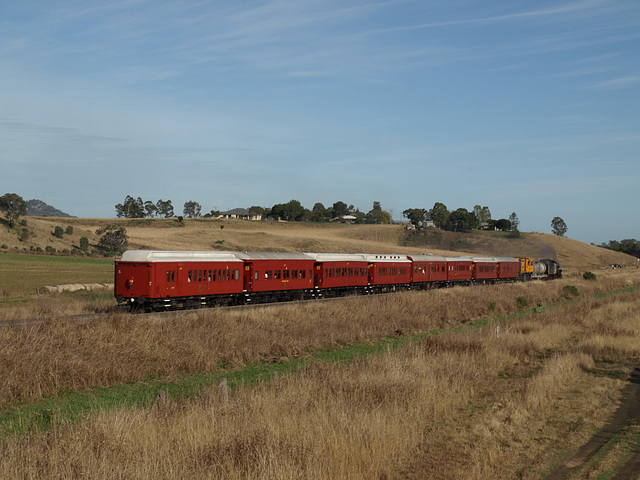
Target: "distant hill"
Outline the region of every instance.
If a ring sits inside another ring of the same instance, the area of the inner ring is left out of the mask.
[[[40,200],[33,199],[27,201],[28,210],[27,211],[27,216],[37,216],[60,217],[75,218],[70,215],[59,210],[51,206]]]

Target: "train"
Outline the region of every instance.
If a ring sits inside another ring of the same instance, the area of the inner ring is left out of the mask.
[[[126,306],[132,311],[163,311],[246,304],[326,298],[354,294],[373,294],[409,290],[422,290],[455,286],[558,278],[563,275],[558,261],[549,259],[533,261],[528,258],[476,256],[445,257],[431,254],[411,255],[387,254],[297,253],[263,252],[136,250],[127,250],[115,263],[114,292],[118,305]]]

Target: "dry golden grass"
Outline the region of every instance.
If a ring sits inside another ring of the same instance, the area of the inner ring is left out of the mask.
[[[221,363],[233,366],[269,359],[277,361],[328,345],[366,342],[390,335],[429,331],[449,325],[456,325],[483,317],[511,313],[521,308],[517,297],[525,298],[530,306],[552,304],[565,299],[563,289],[569,280],[535,282],[468,288],[458,288],[367,297],[353,297],[332,302],[290,303],[262,309],[234,310],[206,310],[182,313],[172,317],[142,316],[110,312],[96,319],[72,319],[66,316],[66,310],[74,310],[71,304],[36,303],[33,316],[49,318],[44,325],[0,329],[0,371],[6,372],[5,380],[0,386],[0,398],[5,402],[38,400],[43,394],[51,395],[66,389],[78,390],[97,385],[110,385],[142,380],[151,377],[176,375],[215,370]],[[583,298],[628,285],[628,276],[611,275],[596,282],[573,279]],[[532,321],[523,322],[522,335],[534,350],[540,348],[535,329],[546,320],[546,313]],[[595,355],[612,334],[601,328],[586,348]],[[570,333],[562,333],[563,324],[554,324],[556,344],[561,344]],[[587,315],[592,307],[587,301],[566,308]]]
[[[431,337],[385,354],[355,359],[351,365],[313,364],[302,372],[256,388],[240,388],[227,394],[214,387],[195,400],[181,400],[153,409],[100,413],[77,424],[59,426],[48,434],[7,440],[0,447],[0,478],[198,478],[261,479],[326,478],[534,479],[549,471],[560,459],[558,451],[575,449],[604,424],[615,408],[623,382],[609,375],[593,361],[640,356],[640,343],[630,349],[625,337],[636,338],[640,325],[640,291],[601,298],[587,295],[588,284],[580,287],[583,301],[538,312],[535,317],[505,322],[497,340],[495,326]],[[376,310],[384,310],[388,301],[394,308],[405,305],[400,317],[415,315],[437,293],[450,302],[452,294],[464,304],[475,289],[460,289],[426,294],[349,300],[347,305],[285,306],[305,311],[310,319],[319,308],[328,328],[320,332],[332,336],[332,315],[348,318],[357,312],[360,300],[381,301]],[[590,346],[593,339],[601,335],[603,322],[622,341],[596,351]],[[280,328],[286,326],[274,309],[261,312]],[[549,289],[557,299],[558,284],[533,284],[531,291]],[[456,314],[452,311],[439,315],[435,325]],[[159,323],[146,328],[164,328]],[[350,328],[364,328],[358,322]],[[202,321],[199,314],[191,323]],[[329,340],[336,341],[345,331]]]
[[[545,257],[558,258],[565,270],[583,273],[587,269],[598,269],[614,263],[636,265],[635,259],[627,255],[600,248],[567,238],[537,233],[527,233],[516,239],[507,239],[500,235],[477,234],[473,235],[446,233],[453,238],[459,238],[468,248],[463,251],[450,251],[445,249],[402,246],[402,239],[406,232],[401,225],[359,225],[261,222],[197,219],[185,219],[182,225],[174,219],[105,219],[49,218],[27,217],[28,227],[35,235],[25,242],[18,241],[16,231],[0,227],[0,245],[5,244],[11,249],[16,248],[29,250],[31,245],[45,249],[48,245],[60,251],[79,244],[80,237],[86,236],[92,245],[98,244],[99,236],[95,234],[96,229],[105,225],[114,223],[126,226],[131,248],[187,250],[216,250],[375,253],[385,252],[396,253],[423,253],[427,251],[435,254],[452,255],[476,254],[481,255],[526,256],[536,259]],[[74,226],[74,234],[59,240],[51,234],[56,226]]]

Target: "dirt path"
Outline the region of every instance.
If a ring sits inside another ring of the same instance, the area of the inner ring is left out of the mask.
[[[581,466],[595,454],[617,434],[624,427],[629,424],[635,419],[640,419],[640,368],[636,368],[629,378],[629,382],[624,391],[624,400],[608,424],[585,444],[571,457],[545,478],[549,480],[561,480],[565,478],[575,469]],[[618,471],[615,476],[611,477],[611,480],[628,480],[637,478],[640,474],[640,451],[637,451]]]

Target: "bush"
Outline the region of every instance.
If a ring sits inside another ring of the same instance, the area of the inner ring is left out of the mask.
[[[55,253],[56,251],[56,249],[54,247],[50,246],[46,246],[45,251],[48,253]]]
[[[563,287],[562,291],[565,298],[570,299],[570,298],[579,296],[579,293],[577,287],[571,285],[567,285]]]
[[[529,302],[527,298],[526,297],[518,296],[516,300],[519,308],[524,308],[528,306]]]
[[[81,237],[80,240],[80,245],[79,249],[84,252],[88,251],[89,245],[89,241],[87,237]]]
[[[18,239],[23,242],[29,239],[31,235],[31,232],[26,228],[22,228],[18,236]]]
[[[72,235],[74,230],[73,227],[74,226],[67,226],[66,230],[65,231],[66,234],[68,235]]]
[[[56,226],[53,235],[56,237],[62,239],[64,234],[64,230],[60,226]]]
[[[126,229],[123,227],[119,227],[116,225],[108,225],[97,230],[95,234],[103,235],[99,241],[99,247],[105,252],[113,254],[124,252],[128,245],[128,238],[126,234]]]
[[[588,271],[583,274],[583,278],[586,280],[595,281],[597,278],[595,274],[589,271]]]

